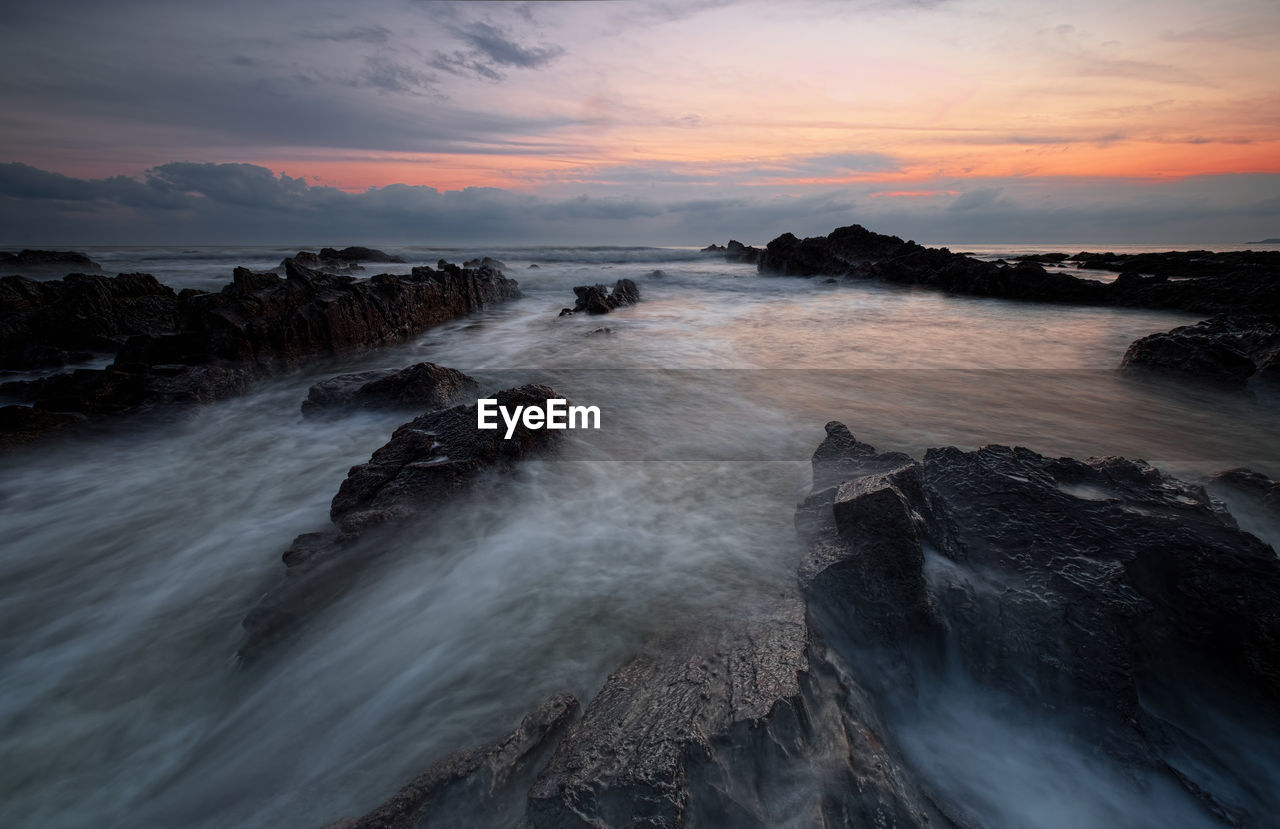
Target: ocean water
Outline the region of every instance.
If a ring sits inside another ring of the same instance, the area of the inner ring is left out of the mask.
[[[1049,455],[1141,457],[1190,478],[1241,465],[1280,475],[1279,402],[1265,395],[1221,394],[1121,376],[1115,370],[1130,341],[1199,318],[1181,313],[1012,303],[864,283],[769,277],[688,248],[404,248],[407,265],[366,265],[365,275],[490,254],[505,262],[525,298],[425,332],[403,345],[322,361],[258,385],[246,395],[89,442],[68,443],[6,461],[0,494],[0,825],[40,827],[312,827],[369,810],[443,754],[501,736],[541,697],[563,688],[586,701],[644,639],[720,603],[732,607],[791,579],[798,546],[791,519],[826,421],[839,420],[877,447],[916,453],[937,445],[1018,444]],[[241,618],[284,571],[279,557],[296,534],[327,527],[328,504],[349,469],[383,443],[406,415],[367,412],[326,421],[303,420],[298,407],[311,384],[335,373],[407,365],[424,359],[461,369],[492,390],[537,380],[603,412],[601,431],[569,433],[559,456],[526,462],[498,488],[461,496],[430,528],[391,539],[389,555],[338,605],[314,616],[295,640],[248,669],[235,663]],[[1092,791],[1078,761],[1043,742],[1015,757],[970,764],[944,730],[918,739],[941,789],[969,792],[985,826],[1017,826],[1028,814],[1061,816],[1042,825],[1074,825],[1060,794],[1008,773],[1011,765],[1078,777],[1080,798]],[[302,246],[228,249],[87,248],[107,272],[147,271],[176,288],[217,289],[234,267],[269,268]],[[1112,780],[1096,813],[1133,825],[1202,825],[1203,815],[1150,808],[1162,793]],[[644,301],[605,317],[558,317],[577,284],[636,279]],[[1019,251],[952,245],[992,259]],[[938,714],[939,723],[976,720],[958,708]],[[1258,518],[1250,529],[1274,540],[1277,530]]]

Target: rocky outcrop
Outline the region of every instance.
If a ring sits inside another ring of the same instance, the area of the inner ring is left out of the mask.
[[[312,386],[301,407],[304,414],[312,416],[353,409],[414,409],[421,412],[443,409],[461,402],[468,397],[475,398],[480,386],[474,379],[459,371],[426,361],[401,369],[386,369],[339,375]]]
[[[566,316],[581,312],[592,314],[607,314],[619,307],[635,304],[640,300],[639,289],[635,282],[629,279],[619,279],[611,292],[605,285],[579,286],[573,289],[577,299],[575,307],[562,309],[560,316]]]
[[[361,545],[362,537],[371,530],[427,517],[461,491],[494,483],[488,473],[503,471],[519,460],[550,448],[564,432],[529,428],[520,423],[511,439],[504,439],[505,430],[479,430],[477,423],[477,407],[473,404],[425,414],[399,427],[388,442],[366,462],[351,469],[330,506],[331,529],[300,535],[283,555],[287,573],[244,620],[247,637],[239,652],[250,659],[300,624],[309,613],[328,604],[340,596],[387,547],[379,544]],[[528,385],[496,393],[497,404],[513,410],[517,405],[545,409],[546,401],[557,396],[553,390],[543,385]]]
[[[1175,309],[1207,313],[1236,311],[1269,314],[1280,313],[1280,255],[1258,254],[1164,254],[1165,259],[1145,259],[1142,255],[1121,260],[1111,258],[1081,261],[1082,266],[1114,265],[1125,273],[1110,283],[1076,277],[1060,270],[1045,271],[1040,257],[1022,257],[1016,265],[978,260],[943,248],[928,248],[854,225],[837,229],[827,236],[800,239],[789,233],[772,240],[758,259],[760,272],[799,276],[825,275],[875,279],[898,284],[917,285],[953,293],[1031,301]],[[1154,274],[1141,268],[1154,268]]]
[[[1120,367],[1127,371],[1205,381],[1226,386],[1244,387],[1251,378],[1273,382],[1280,379],[1280,317],[1269,317],[1238,315],[1221,315],[1202,322],[1143,337],[1129,346]]]
[[[322,271],[343,273],[362,270],[361,262],[385,263],[406,263],[402,257],[388,254],[380,250],[358,246],[339,249],[325,247],[318,252],[300,251],[293,257],[285,258],[279,266],[281,270],[285,269],[290,258],[302,266]]]
[[[19,252],[0,252],[0,274],[28,275],[33,274],[45,275],[50,274],[95,273],[101,271],[101,266],[85,254],[71,251],[55,251],[26,249]]]
[[[62,365],[87,359],[92,351],[115,351],[132,335],[158,335],[174,331],[179,325],[178,299],[173,290],[146,274],[122,274],[115,277],[74,274],[59,280],[38,281],[16,276],[0,278],[0,368],[23,370]]]
[[[805,580],[810,622],[881,696],[900,694],[903,681],[938,682],[942,664],[960,667],[972,680],[1033,710],[1074,717],[1079,738],[1129,767],[1167,776],[1203,804],[1206,813],[1239,825],[1264,825],[1265,800],[1251,795],[1247,767],[1233,764],[1232,735],[1205,736],[1196,719],[1215,716],[1204,708],[1154,710],[1152,700],[1195,699],[1202,706],[1244,716],[1265,732],[1279,733],[1275,706],[1280,697],[1280,562],[1269,547],[1239,527],[1200,487],[1177,481],[1142,463],[1118,458],[1080,460],[1046,458],[1028,450],[993,446],[969,453],[953,448],[928,450],[923,460],[883,471],[901,460],[880,455],[833,422],[827,439],[852,448],[849,463],[869,462],[867,474],[815,492],[796,516],[811,540]],[[840,451],[824,444],[825,468]]]
[[[327,829],[407,829],[435,825],[500,825],[502,808],[512,792],[527,784],[526,775],[547,752],[578,712],[579,704],[575,697],[563,693],[550,696],[526,715],[516,730],[505,738],[479,748],[459,751],[434,764],[383,804],[360,818],[343,820],[330,825]]]
[[[104,342],[110,339],[104,332],[135,333],[120,346],[113,364],[106,369],[85,369],[10,386],[6,391],[46,409],[94,414],[123,414],[175,402],[205,402],[240,393],[257,377],[298,366],[313,357],[401,342],[426,328],[520,295],[516,282],[490,269],[471,270],[441,262],[441,268],[420,267],[405,275],[378,275],[365,280],[314,271],[289,259],[284,277],[237,267],[232,283],[217,293],[184,292],[177,297],[146,274],[115,278],[71,277],[61,283],[5,282],[17,307],[9,332],[76,330],[66,315],[80,308],[85,321],[78,328]],[[46,299],[57,291],[86,291],[94,301],[78,304]]]
[[[760,249],[746,245],[736,240],[730,240],[726,246],[713,244],[701,250],[705,253],[721,253],[727,262],[737,263],[757,264],[762,253]]]

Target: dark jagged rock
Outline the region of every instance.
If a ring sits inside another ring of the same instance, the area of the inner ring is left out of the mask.
[[[304,414],[314,415],[354,408],[437,410],[463,402],[466,397],[474,398],[479,389],[478,382],[459,371],[424,361],[402,369],[387,369],[340,375],[313,385],[301,407]]]
[[[504,439],[505,429],[479,430],[477,423],[477,406],[473,404],[425,414],[397,428],[389,441],[366,462],[351,469],[331,504],[331,530],[300,535],[283,555],[287,570],[284,580],[261,600],[243,622],[248,636],[239,653],[249,659],[286,634],[311,611],[329,603],[342,594],[384,547],[359,548],[360,537],[370,529],[423,516],[447,503],[451,496],[491,479],[485,473],[507,469],[518,460],[550,448],[564,432],[527,428],[521,422],[510,440]],[[529,406],[545,409],[546,401],[558,396],[551,388],[532,384],[496,393],[499,407]]]
[[[815,493],[797,513],[797,523],[812,537],[805,581],[811,622],[881,695],[901,695],[902,682],[942,664],[959,665],[970,678],[1035,710],[1073,714],[1080,724],[1077,736],[1131,767],[1169,775],[1203,803],[1207,812],[1240,825],[1265,824],[1266,798],[1253,797],[1247,768],[1232,766],[1231,735],[1207,745],[1192,736],[1199,709],[1166,708],[1157,716],[1147,701],[1188,698],[1233,714],[1244,710],[1259,730],[1280,731],[1275,712],[1280,693],[1280,562],[1268,546],[1244,531],[1199,487],[1170,478],[1144,463],[1119,459],[1047,459],[1028,450],[991,446],[970,453],[951,448],[929,450],[923,461],[883,472],[892,463],[833,423],[814,469],[830,470],[844,445],[852,469],[864,462],[871,471],[840,485],[824,506],[830,487]]]
[[[604,285],[578,286],[573,289],[577,299],[575,307],[562,309],[560,315],[565,316],[584,311],[590,314],[607,314],[619,307],[635,304],[640,300],[639,289],[635,282],[629,279],[619,279],[611,292]]]
[[[95,273],[101,271],[101,266],[85,254],[71,251],[54,251],[25,249],[19,252],[0,252],[0,274],[48,274]]]
[[[16,276],[0,278],[0,368],[27,369],[62,365],[84,359],[87,351],[115,351],[131,335],[173,332],[179,324],[178,301],[174,291],[146,274],[122,274],[115,277],[74,274],[60,280],[38,281]]]
[[[1208,313],[1220,313],[1235,310],[1265,314],[1280,313],[1280,252],[1243,255],[1195,253],[1158,255],[1138,255],[1121,259],[1112,254],[1080,254],[1082,267],[1103,267],[1129,273],[1128,277],[1107,283],[1044,270],[1036,257],[1024,257],[1015,265],[982,261],[941,248],[928,248],[854,225],[837,229],[827,236],[800,239],[789,233],[772,240],[760,256],[757,268],[762,272],[798,276],[846,276],[877,279],[897,284],[918,285],[953,293],[1033,301],[1176,309]]]
[[[346,273],[363,270],[360,262],[387,263],[406,263],[402,257],[388,254],[380,250],[358,246],[339,249],[325,247],[318,252],[300,251],[292,258],[296,263],[311,269],[329,272]],[[281,261],[279,269],[284,271],[290,258]]]
[[[360,818],[337,821],[326,829],[406,829],[434,825],[499,825],[502,799],[519,786],[577,714],[580,705],[574,696],[562,693],[550,696],[526,715],[517,729],[506,738],[479,748],[459,751],[434,764],[379,807]]]
[[[1280,325],[1275,318],[1234,315],[1220,315],[1209,320],[1144,337],[1131,344],[1124,356],[1120,367],[1124,370],[1206,381],[1228,386],[1242,387],[1255,375],[1264,380],[1280,380]]]
[[[1020,261],[1034,262],[1042,264],[1060,264],[1070,258],[1069,254],[1057,252],[1052,253],[1026,254],[1013,257],[1014,261],[1022,262]]]
[[[37,441],[67,427],[76,425],[83,420],[82,416],[71,414],[52,412],[34,407],[18,405],[0,406],[0,450],[10,449]]]
[[[173,403],[207,402],[240,393],[257,377],[298,366],[313,357],[403,341],[426,328],[520,295],[516,282],[489,268],[467,269],[441,262],[441,269],[416,268],[408,275],[378,275],[366,280],[314,271],[288,259],[284,279],[273,273],[236,268],[231,283],[215,294],[185,290],[179,297],[147,275],[123,275],[116,278],[73,276],[59,282],[39,283],[17,277],[0,280],[0,308],[9,311],[0,318],[0,343],[54,342],[50,348],[85,343],[118,348],[114,364],[105,369],[85,369],[14,385],[10,392],[43,408],[96,415],[119,415]]]
[[[1217,252],[1195,250],[1127,254],[1081,252],[1069,258],[1080,268],[1118,272],[1126,272],[1165,277],[1198,277],[1233,272],[1253,270],[1275,273],[1280,270],[1280,251],[1235,251]]]
[[[266,372],[292,368],[311,356],[337,354],[349,348],[378,346],[402,341],[423,329],[519,295],[517,283],[490,269],[470,270],[447,264],[440,270],[420,266],[407,275],[380,274],[359,282],[351,277],[317,272],[288,260],[285,278],[237,267],[232,283],[218,293],[189,296],[182,305],[183,330],[175,335],[129,343],[129,360],[148,364],[225,362]]]
[[[726,246],[712,244],[700,251],[704,253],[722,253],[726,261],[736,263],[757,264],[762,253],[760,249],[746,245],[736,240],[730,240]]]

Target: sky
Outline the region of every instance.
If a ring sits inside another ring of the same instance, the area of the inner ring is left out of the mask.
[[[182,0],[9,0],[0,14],[5,69],[0,78],[0,243],[61,242],[88,244],[375,243],[705,244],[735,238],[760,245],[785,231],[814,236],[853,222],[925,242],[1034,242],[1242,243],[1280,234],[1280,3],[1275,0],[1083,0],[844,0],[536,3],[312,0],[189,2]]]

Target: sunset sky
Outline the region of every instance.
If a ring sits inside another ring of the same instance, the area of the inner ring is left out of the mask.
[[[0,38],[6,57],[0,90],[6,115],[0,126],[0,242],[67,242],[449,241],[696,244],[736,237],[760,244],[785,230],[814,235],[851,222],[934,242],[1244,242],[1280,234],[1280,7],[1275,0],[1084,2],[953,0],[511,3],[363,2],[29,2],[7,3]]]

